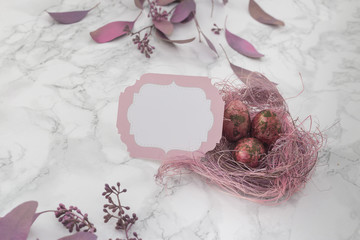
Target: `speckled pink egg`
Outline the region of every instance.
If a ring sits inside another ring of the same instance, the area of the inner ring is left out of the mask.
[[[234,157],[236,161],[241,162],[245,164],[250,167],[254,168],[258,166],[259,164],[259,160],[264,156],[265,152],[265,148],[264,146],[258,139],[254,138],[244,138],[239,140],[234,150]]]
[[[252,121],[251,128],[252,136],[258,139],[262,142],[268,145],[270,145],[274,144],[276,140],[280,137],[281,131],[282,133],[281,121],[277,114],[274,111],[270,110],[264,110],[255,115],[255,116]]]
[[[226,105],[225,108],[223,124],[223,133],[228,141],[236,141],[248,135],[249,134],[251,122],[248,110],[245,104],[244,104],[239,100],[233,100]]]

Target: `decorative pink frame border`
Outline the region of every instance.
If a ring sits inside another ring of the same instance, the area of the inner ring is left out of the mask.
[[[206,77],[188,76],[161,74],[155,74],[149,73],[141,76],[140,80],[137,80],[135,84],[126,88],[124,92],[120,94],[119,101],[117,123],[118,132],[121,136],[122,141],[127,145],[130,156],[136,158],[146,158],[162,160],[167,159],[172,159],[178,157],[192,157],[200,156],[206,152],[213,149],[220,140],[222,133],[224,102],[219,94],[218,89],[211,84],[211,79]],[[171,150],[166,153],[163,149],[152,147],[143,147],[138,145],[135,141],[134,135],[130,134],[130,122],[128,121],[127,114],[129,108],[133,102],[133,97],[135,93],[138,93],[141,87],[146,84],[168,85],[174,82],[181,87],[194,87],[203,89],[206,95],[206,98],[211,101],[210,109],[214,118],[214,122],[212,127],[208,133],[208,138],[206,142],[203,142],[198,150],[194,152],[179,150]]]

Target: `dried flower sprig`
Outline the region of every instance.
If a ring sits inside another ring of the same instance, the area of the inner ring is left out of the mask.
[[[132,40],[135,45],[137,45],[137,49],[148,58],[150,58],[150,56],[153,52],[155,49],[155,47],[151,45],[150,44],[150,38],[148,38],[152,35],[153,25],[145,27],[144,28],[136,32],[131,32],[131,30],[130,29],[125,27],[124,31],[126,31],[128,35],[133,36],[134,36]],[[150,28],[150,31],[146,33],[145,34],[143,38],[141,38],[141,32]]]
[[[215,27],[211,28],[211,30],[212,32],[217,35],[220,35],[220,33],[223,29],[224,28],[220,28],[215,22],[213,25]]]
[[[143,38],[141,38],[140,33],[136,33],[134,38],[132,40],[135,45],[137,45],[137,49],[143,54],[147,57],[145,58],[150,58],[150,54],[152,54],[155,47],[149,44],[150,41],[149,36],[152,34],[146,33],[145,34]]]
[[[62,224],[68,229],[70,233],[75,229],[78,233],[79,231],[90,232],[96,232],[96,229],[93,224],[89,221],[87,213],[83,214],[80,209],[75,206],[70,206],[68,210],[65,205],[61,203],[60,202],[59,206],[55,212],[55,215]]]
[[[130,217],[130,215],[126,213],[131,207],[122,205],[120,199],[119,194],[127,192],[126,188],[121,190],[119,181],[115,186],[109,186],[109,184],[105,184],[105,191],[101,194],[107,199],[108,203],[103,206],[103,210],[105,214],[104,217],[104,221],[105,223],[109,222],[112,218],[116,219],[115,229],[119,230],[123,230],[125,232],[126,240],[142,240],[135,231],[132,233],[133,237],[129,236],[130,231],[131,227],[135,224],[138,219],[137,215],[133,212]],[[114,240],[122,240],[117,238]]]
[[[159,21],[168,20],[169,14],[169,12],[165,10],[162,10],[162,8],[157,6],[157,2],[156,1],[152,1],[148,0],[149,5],[150,9],[148,15],[148,17],[151,17],[153,21]]]

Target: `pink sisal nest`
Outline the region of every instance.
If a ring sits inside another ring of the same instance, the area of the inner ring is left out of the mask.
[[[282,128],[283,132],[281,136],[268,151],[257,168],[250,168],[234,159],[232,152],[234,145],[223,137],[220,142],[214,149],[206,153],[199,159],[180,158],[164,161],[160,167],[156,176],[157,180],[161,181],[167,176],[182,174],[188,171],[197,173],[211,183],[215,184],[227,192],[238,197],[265,204],[276,204],[288,200],[293,194],[301,189],[309,179],[312,171],[317,161],[318,150],[322,144],[322,136],[320,132],[315,133],[305,129],[302,123],[296,123],[290,116],[285,100],[278,91],[274,83],[270,82],[266,77],[258,73],[252,73],[245,79],[246,85],[236,86],[233,82],[227,81],[217,84],[219,91],[223,98],[226,104],[232,100],[236,99],[240,100],[247,105],[252,119],[257,112],[266,109],[272,109],[282,118]]]

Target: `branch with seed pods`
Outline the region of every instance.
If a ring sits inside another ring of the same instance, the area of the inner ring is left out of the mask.
[[[109,186],[109,184],[105,184],[105,191],[101,194],[107,199],[108,203],[103,206],[103,210],[105,214],[104,219],[105,224],[111,220],[111,219],[115,219],[116,221],[115,229],[125,231],[126,240],[142,240],[135,231],[132,234],[133,237],[130,236],[130,231],[131,227],[135,224],[138,219],[135,213],[132,213],[131,216],[126,212],[130,210],[130,207],[122,205],[119,195],[126,192],[128,189],[123,189],[121,190],[119,181],[115,186]],[[114,240],[122,240],[117,238]]]

